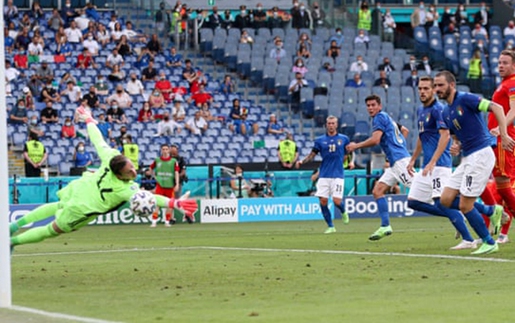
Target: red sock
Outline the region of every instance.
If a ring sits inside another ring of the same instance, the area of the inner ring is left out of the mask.
[[[515,209],[515,195],[512,188],[511,189],[511,185],[508,181],[507,183],[498,183],[497,186],[497,191],[502,198],[508,210],[514,211]]]
[[[167,212],[165,216],[166,222],[170,222],[171,218],[171,213],[169,212]]]
[[[507,222],[501,227],[501,231],[500,234],[507,235],[509,235],[508,234],[513,217],[513,215],[511,211],[505,209],[505,212],[509,214],[510,215],[509,218],[508,222]]]
[[[490,189],[489,186],[486,186],[484,191],[483,192],[480,197],[485,205],[496,205],[497,203],[495,199],[494,195]]]
[[[155,220],[159,219],[158,218],[159,213],[159,209],[157,209],[152,215],[152,219]]]

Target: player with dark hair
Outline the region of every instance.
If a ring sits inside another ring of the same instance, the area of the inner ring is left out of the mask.
[[[515,141],[508,135],[506,120],[502,107],[495,103],[470,93],[461,92],[456,90],[456,80],[453,74],[448,71],[442,71],[437,74],[434,80],[435,90],[439,99],[447,102],[448,106],[444,115],[447,125],[455,137],[454,146],[459,146],[463,155],[461,163],[454,171],[446,183],[441,198],[442,205],[459,209],[464,214],[471,226],[483,241],[482,246],[471,254],[488,254],[498,251],[498,245],[491,236],[481,216],[480,212],[476,209],[474,204],[477,198],[484,191],[495,164],[495,155],[491,146],[496,144],[488,130],[481,113],[489,111],[495,116],[502,145],[501,149],[512,151],[515,145]],[[500,229],[501,215],[491,218],[495,234]]]
[[[76,112],[79,119],[87,124],[87,130],[91,141],[94,145],[101,161],[101,165],[98,171],[94,173],[85,172],[81,178],[71,182],[57,193],[59,201],[42,205],[28,213],[16,221],[10,224],[11,241],[11,247],[22,244],[39,242],[46,239],[77,230],[91,222],[98,216],[117,209],[131,199],[133,195],[139,191],[139,187],[134,181],[137,175],[136,170],[130,159],[120,154],[119,150],[111,149],[96,126],[96,122],[88,111],[81,107]],[[170,199],[159,195],[155,195],[158,207],[176,208],[184,210],[186,214],[193,214],[197,209],[196,201],[191,199]],[[55,214],[55,220],[45,226],[33,228],[18,235],[12,235],[25,225],[49,218]]]
[[[381,98],[374,94],[365,98],[368,112],[373,119],[372,123],[373,127],[371,137],[361,142],[357,143],[352,142],[347,146],[347,150],[351,152],[362,148],[371,147],[379,144],[386,155],[387,160],[390,162],[390,167],[385,169],[383,174],[375,184],[373,190],[373,195],[378,207],[379,214],[381,219],[381,226],[369,238],[369,240],[378,240],[384,237],[392,234],[392,227],[390,226],[388,206],[385,195],[391,188],[399,182],[408,187],[411,185],[412,177],[407,169],[410,159],[410,155],[407,149],[405,136],[408,134],[409,130],[395,122],[386,112],[382,112]]]
[[[321,136],[316,139],[312,150],[309,155],[302,160],[296,162],[296,168],[310,161],[320,152],[323,161],[320,166],[319,177],[316,187],[317,188],[315,196],[319,197],[322,214],[328,226],[325,233],[332,233],[336,232],[332,219],[331,213],[328,207],[328,198],[332,197],[334,204],[341,212],[344,223],[348,223],[349,219],[343,203],[344,185],[344,170],[343,165],[345,156],[347,152],[345,148],[350,141],[347,136],[338,133],[338,119],[332,115],[326,118],[326,127],[327,131],[326,135]]]

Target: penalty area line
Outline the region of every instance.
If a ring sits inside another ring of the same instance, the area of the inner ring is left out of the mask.
[[[14,305],[6,309],[11,309],[11,310],[36,314],[52,318],[72,320],[79,322],[90,323],[120,323],[122,322],[108,321],[104,320],[85,317],[78,316],[59,313],[49,312],[41,310],[25,307]]]
[[[508,263],[515,263],[515,260],[499,258],[476,256],[447,255],[443,254],[421,254],[394,252],[376,252],[360,251],[338,250],[325,250],[303,249],[289,249],[267,248],[222,247],[214,246],[191,246],[189,247],[173,247],[151,248],[114,249],[110,250],[71,251],[67,252],[34,253],[30,254],[14,254],[13,257],[31,257],[38,256],[61,255],[92,254],[115,253],[141,252],[164,251],[199,250],[241,251],[262,252],[281,252],[304,253],[331,254],[369,256],[384,256],[397,257],[420,258],[446,259],[457,260],[491,262]]]

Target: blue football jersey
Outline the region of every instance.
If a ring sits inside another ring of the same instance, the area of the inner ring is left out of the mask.
[[[337,134],[334,136],[324,135],[317,138],[314,143],[313,151],[316,153],[320,153],[322,160],[320,167],[320,171],[319,178],[344,178],[344,169],[343,167],[344,157],[347,152],[345,148],[350,142],[349,138],[345,135]]]
[[[422,149],[424,157],[422,166],[424,167],[429,163],[437,148],[440,137],[439,131],[442,129],[449,129],[444,119],[443,114],[444,106],[439,102],[436,99],[431,106],[425,107],[423,106],[419,108],[417,113],[418,117],[419,137],[422,145]],[[452,158],[450,152],[450,140],[446,149],[438,160],[435,166],[452,167]]]
[[[464,157],[474,152],[493,145],[496,141],[494,137],[489,133],[484,119],[482,113],[479,109],[480,101],[485,100],[473,94],[462,92],[457,92],[454,101],[444,109],[444,118],[449,128],[461,143],[462,153]]]
[[[406,140],[399,129],[397,124],[386,112],[380,112],[374,116],[372,123],[373,127],[372,131],[380,131],[383,133],[381,138],[380,145],[392,167],[396,161],[406,157],[410,157],[406,144]]]

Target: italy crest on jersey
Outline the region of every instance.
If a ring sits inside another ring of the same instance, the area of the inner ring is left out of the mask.
[[[343,144],[342,140],[340,139],[337,140],[337,145],[340,146]]]
[[[456,109],[457,115],[461,117],[462,115],[463,117],[464,110],[463,112],[463,108],[460,106],[459,105]]]

